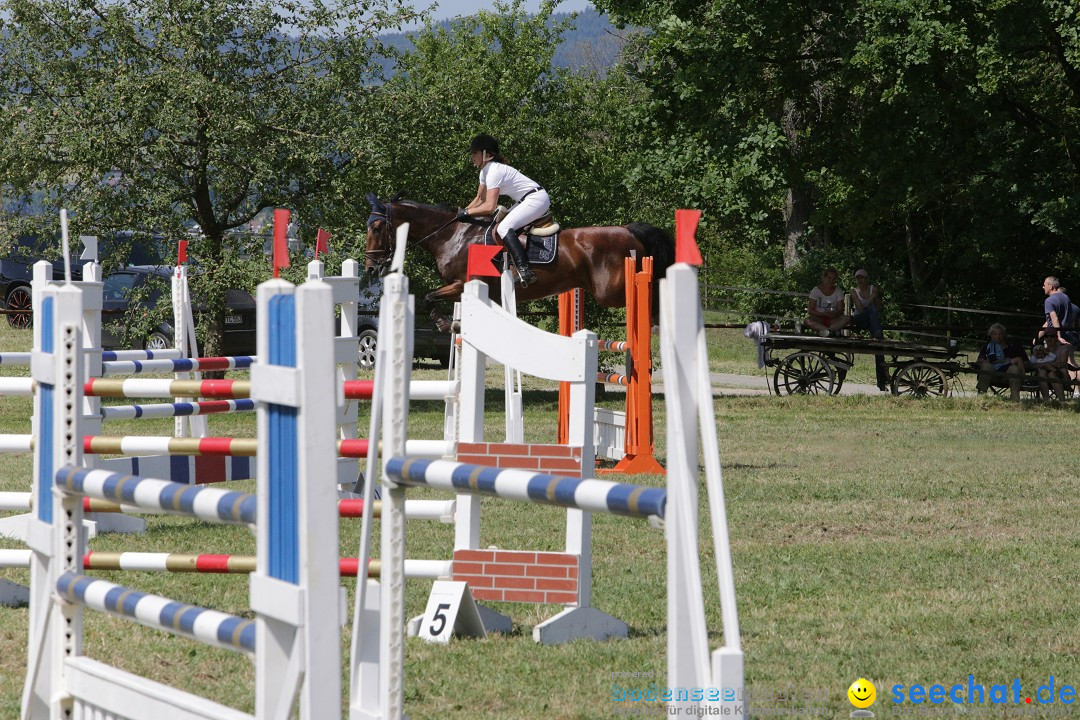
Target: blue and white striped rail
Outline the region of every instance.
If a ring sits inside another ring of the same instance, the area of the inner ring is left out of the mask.
[[[181,351],[178,349],[165,349],[161,350],[134,350],[102,351],[102,361],[152,360],[157,359],[176,359],[181,357]]]
[[[198,517],[206,521],[248,525],[256,523],[256,495],[200,486],[72,466],[65,466],[56,472],[56,485],[65,491],[144,508]]]
[[[249,356],[226,357],[190,358],[107,361],[102,364],[102,377],[109,377],[121,375],[152,373],[168,373],[233,370],[249,368],[256,358]]]
[[[248,399],[226,400],[148,404],[123,406],[108,406],[100,408],[102,420],[117,420],[126,419],[179,417],[242,412],[251,412],[255,410],[255,401]]]
[[[178,602],[159,596],[140,592],[96,578],[69,572],[58,577],[56,588],[59,594],[70,602],[82,604],[93,609],[133,620],[145,626],[177,634],[225,649],[255,653],[256,622],[224,613]]]
[[[600,512],[640,518],[655,516],[662,519],[665,513],[667,493],[665,489],[612,482],[603,480],[560,477],[526,470],[504,469],[448,461],[405,458],[392,458],[387,461],[385,468],[387,476],[398,483],[408,486],[424,486],[460,492],[519,500],[596,512]]]
[[[5,352],[0,354],[0,366],[23,367],[29,367],[31,353],[27,352]]]

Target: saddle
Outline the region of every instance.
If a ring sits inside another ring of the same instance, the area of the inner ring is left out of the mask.
[[[524,231],[527,235],[526,250],[530,265],[544,265],[552,263],[557,255],[558,234],[561,228],[554,218],[553,214],[549,212],[518,230],[519,234]],[[495,227],[499,224],[508,212],[506,208],[500,206],[496,211],[491,222],[484,234],[484,245],[500,244],[494,238]]]

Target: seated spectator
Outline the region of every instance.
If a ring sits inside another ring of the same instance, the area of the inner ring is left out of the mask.
[[[872,338],[879,339],[883,338],[882,326],[880,315],[881,296],[877,288],[868,282],[868,272],[864,269],[860,269],[855,272],[856,286],[852,291],[852,316],[851,325],[855,328],[869,331]],[[886,368],[883,355],[875,355],[875,366],[878,389],[884,391],[888,391],[888,372]]]
[[[1055,398],[1064,399],[1063,382],[1070,379],[1068,361],[1070,353],[1070,345],[1059,342],[1055,334],[1047,334],[1044,339],[1044,345],[1037,346],[1028,365],[1029,369],[1033,370],[1039,378],[1039,394],[1042,399],[1047,400],[1051,399],[1050,391],[1052,386]]]
[[[1008,342],[1006,338],[1006,327],[1000,323],[994,323],[988,330],[989,341],[982,346],[978,358],[979,369],[977,385],[977,392],[983,395],[994,380],[1003,376],[1008,379],[1011,400],[1019,400],[1020,394],[1021,379],[1025,371],[1026,352],[1016,344]]]
[[[807,326],[819,331],[823,337],[827,337],[834,332],[846,327],[851,321],[851,317],[843,313],[843,290],[837,286],[838,273],[835,268],[828,268],[823,275],[821,284],[815,287],[810,293],[810,298],[808,302],[808,316],[805,322]]]

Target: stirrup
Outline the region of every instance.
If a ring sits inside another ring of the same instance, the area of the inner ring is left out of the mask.
[[[526,266],[525,268],[517,268],[518,274],[518,278],[517,282],[521,285],[522,288],[526,288],[527,286],[536,282],[538,278],[537,277],[530,267]]]

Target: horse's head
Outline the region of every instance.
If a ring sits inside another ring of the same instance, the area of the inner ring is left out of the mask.
[[[394,236],[392,224],[392,204],[381,201],[374,193],[367,193],[366,198],[371,206],[371,212],[367,220],[367,232],[365,258],[365,269],[370,274],[385,275],[388,271],[393,257],[394,247]]]

